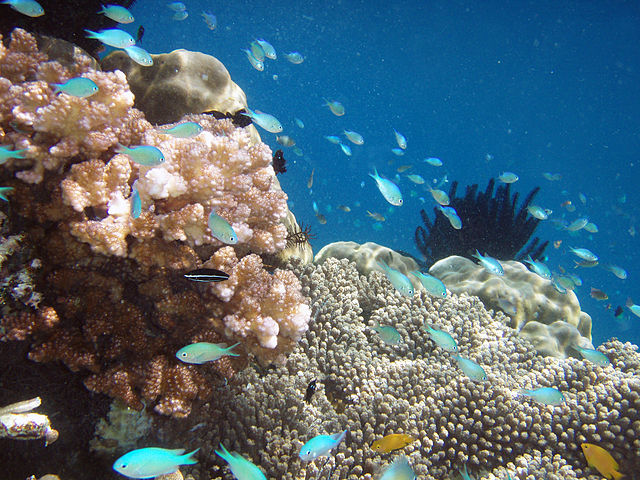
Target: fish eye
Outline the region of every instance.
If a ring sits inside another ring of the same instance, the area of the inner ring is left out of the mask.
[[[186,358],[187,357],[187,353],[186,352],[182,352],[181,355],[181,356]]]
[[[128,465],[126,464],[121,464],[121,466],[120,466],[122,469],[126,469]]]

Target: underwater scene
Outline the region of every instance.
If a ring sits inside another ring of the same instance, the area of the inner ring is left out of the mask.
[[[640,213],[640,4],[635,1],[358,0],[286,2],[172,0],[0,0],[0,480],[162,479],[167,480],[412,480],[640,479],[640,251],[637,237]]]

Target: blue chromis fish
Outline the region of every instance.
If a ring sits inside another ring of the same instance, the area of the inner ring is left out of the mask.
[[[469,359],[455,355],[451,355],[457,363],[459,367],[468,378],[475,382],[487,381],[487,376],[484,370],[481,366]]]
[[[208,225],[214,237],[223,243],[232,245],[237,243],[238,239],[236,234],[229,222],[219,215],[218,215],[213,208],[208,218]]]
[[[433,187],[428,186],[428,189],[434,199],[439,205],[444,206],[448,206],[450,202],[450,201],[449,197],[447,193],[441,190],[432,188]]]
[[[590,233],[598,233],[599,230],[596,224],[592,222],[588,222],[583,228]]]
[[[135,45],[127,47],[122,48],[128,56],[136,63],[142,66],[148,67],[153,65],[153,59],[149,53],[144,49]]]
[[[380,177],[375,167],[374,168],[374,172],[369,174],[376,182],[378,188],[380,192],[383,196],[390,204],[396,206],[400,206],[403,204],[403,200],[401,192],[397,185],[390,180]]]
[[[247,49],[243,49],[250,63],[256,70],[260,71],[264,71],[264,63],[255,57],[251,51],[251,50]]]
[[[139,218],[142,212],[141,198],[137,189],[133,188],[131,193],[131,197],[130,214],[133,219]]]
[[[220,270],[209,268],[200,268],[188,272],[183,275],[186,279],[191,281],[202,282],[218,282],[227,280],[229,278],[229,274]]]
[[[456,342],[450,334],[441,330],[434,329],[434,328],[427,324],[424,325],[424,326],[430,338],[441,348],[447,351],[452,352],[456,352],[458,349]]]
[[[345,155],[350,156],[352,155],[352,151],[350,147],[348,145],[341,143],[338,144]]]
[[[197,136],[198,134],[202,132],[203,128],[201,125],[196,122],[184,122],[173,127],[164,129],[164,128],[157,129],[158,132],[165,134],[170,135],[177,138],[189,138]]]
[[[202,11],[201,14],[208,29],[211,30],[215,30],[217,26],[217,19],[215,15],[209,12]]]
[[[324,105],[328,107],[334,115],[339,116],[343,116],[345,113],[345,109],[343,105],[338,101],[332,100],[334,101],[332,101],[325,99],[325,103]]]
[[[186,19],[189,15],[187,11],[185,10],[183,11],[179,11],[175,12],[172,16],[172,19],[178,21],[182,21]]]
[[[23,153],[28,149],[11,150],[7,147],[3,146],[0,146],[0,166],[8,161],[7,160],[14,158],[17,159],[24,159],[25,157]]]
[[[240,356],[238,354],[231,352],[231,349],[240,344],[238,343],[228,347],[223,343],[198,342],[193,344],[188,345],[182,348],[176,353],[176,357],[184,363],[195,364],[202,364],[218,360],[224,356]]]
[[[169,3],[168,2],[167,7],[176,12],[185,11],[186,9],[186,5],[182,2],[178,1],[174,1],[174,2]]]
[[[301,119],[296,117],[295,119],[294,117],[294,121],[297,127],[301,129],[304,129],[305,127],[304,123]]]
[[[392,153],[393,153],[397,156],[403,156],[405,153],[403,149],[397,147],[392,149],[391,148]]]
[[[411,273],[418,278],[425,289],[429,295],[440,298],[446,298],[446,288],[443,282],[439,279],[431,275],[423,273],[419,271],[412,271]]]
[[[533,260],[529,254],[527,259],[523,261],[529,264],[533,272],[543,278],[550,280],[552,276],[551,272],[547,265],[542,262]]]
[[[421,175],[417,174],[408,174],[406,177],[412,182],[418,185],[421,185],[425,183],[425,181],[423,177]]]
[[[584,260],[588,262],[597,262],[599,257],[589,250],[585,248],[578,248],[570,247],[569,250],[575,255]]]
[[[626,303],[626,305],[633,314],[639,317],[640,317],[640,305],[635,304],[631,298],[627,298]]]
[[[392,326],[387,326],[375,325],[372,329],[377,332],[382,340],[385,344],[394,346],[400,344],[402,341],[402,337],[398,331]]]
[[[343,131],[343,132],[345,136],[346,136],[348,140],[357,145],[363,145],[364,143],[364,139],[362,135],[354,131],[346,130]]]
[[[276,60],[277,59],[277,55],[274,47],[267,41],[263,39],[257,39],[256,41],[262,48],[266,57],[272,60]]]
[[[555,173],[545,172],[542,174],[544,178],[550,181],[558,181],[562,179],[562,175],[559,173]]]
[[[345,437],[347,433],[347,429],[343,431],[332,435],[319,435],[313,438],[303,445],[298,456],[304,461],[311,461],[322,456],[328,456],[333,449],[337,447]]]
[[[76,77],[69,80],[63,84],[52,84],[55,89],[55,93],[61,92],[75,97],[82,98],[90,97],[98,92],[99,88],[95,82],[88,78],[82,77]]]
[[[462,222],[458,215],[456,210],[453,207],[437,205],[437,207],[448,219],[450,224],[453,228],[458,230],[462,228]]]
[[[216,450],[215,453],[227,462],[232,473],[237,480],[267,480],[263,472],[254,464],[250,461],[246,459],[236,452],[230,452],[225,448],[223,444],[220,444],[220,450]]]
[[[540,403],[554,406],[559,405],[565,402],[565,398],[563,394],[558,390],[554,388],[550,387],[537,388],[539,389],[529,390],[523,389],[518,391],[518,394],[529,397]]]
[[[405,137],[400,133],[396,130],[394,128],[394,133],[398,147],[404,150],[407,148],[407,141]]]
[[[124,7],[117,5],[102,5],[102,9],[97,13],[106,15],[105,16],[118,23],[124,24],[128,24],[134,22],[134,18],[132,14]]]
[[[628,276],[627,271],[621,267],[614,265],[610,264],[606,264],[602,266],[604,268],[612,273],[618,278],[623,280],[627,278]],[[0,148],[0,158],[1,156],[1,150]]]
[[[192,457],[199,449],[193,451],[185,454],[185,449],[167,449],[155,447],[148,447],[131,451],[122,456],[115,461],[112,468],[117,472],[127,477],[139,479],[153,478],[158,476],[176,472],[180,465],[190,465],[198,462]]]
[[[482,256],[477,249],[476,252],[473,256],[479,260],[481,265],[490,273],[500,276],[504,276],[504,271],[502,266],[499,261],[494,258],[487,255]]]
[[[584,348],[577,346],[573,346],[574,349],[579,352],[582,357],[587,360],[600,366],[606,366],[610,364],[610,361],[607,356],[595,349]]]
[[[0,187],[0,200],[7,201],[8,203],[8,199],[5,195],[13,191],[15,189],[12,187]]]
[[[24,15],[31,17],[38,17],[43,16],[45,12],[41,5],[35,0],[2,0],[0,3],[2,4],[9,5],[13,9]]]
[[[582,217],[575,220],[568,225],[567,225],[565,229],[572,232],[578,231],[584,228],[589,222],[588,218],[584,217]]]
[[[404,455],[395,459],[382,473],[379,480],[415,480],[417,477],[408,460]]]
[[[261,44],[254,40],[254,41],[251,42],[250,47],[251,52],[253,55],[258,61],[263,62],[265,58],[265,53],[261,45]]]
[[[118,153],[126,155],[134,162],[140,165],[147,166],[156,166],[165,162],[164,155],[161,150],[153,146],[143,146],[127,147],[119,143],[115,150]]]
[[[336,144],[340,144],[340,138],[336,136],[324,136],[325,139],[331,143]]]
[[[424,160],[424,161],[429,164],[433,166],[439,167],[443,165],[443,163],[439,158],[433,157],[429,157]]]
[[[410,281],[408,277],[401,272],[387,265],[387,263],[381,260],[377,261],[377,263],[384,272],[388,279],[392,284],[397,291],[402,295],[407,297],[411,297],[414,295],[414,291],[413,286]]]
[[[247,107],[248,112],[241,114],[251,118],[254,123],[271,133],[280,133],[283,129],[282,125],[278,119],[272,115],[258,111],[253,111]]]
[[[503,172],[497,177],[499,181],[509,184],[514,183],[519,180],[519,179],[518,175],[512,172]]]
[[[303,63],[305,59],[303,55],[301,53],[297,52],[291,52],[283,55],[290,63],[295,64],[299,64]]]
[[[548,219],[549,215],[548,211],[537,205],[528,205],[527,208],[528,212],[535,218],[540,220],[544,220]]]
[[[86,29],[84,31],[88,33],[87,38],[95,39],[106,45],[118,48],[123,48],[131,46],[135,44],[135,39],[128,33],[119,29],[107,29],[97,32]]]

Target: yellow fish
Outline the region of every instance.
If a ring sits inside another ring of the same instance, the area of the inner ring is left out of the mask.
[[[586,459],[589,466],[594,468],[607,479],[613,479],[617,480],[623,477],[625,475],[618,471],[619,465],[609,453],[603,448],[593,444],[587,443],[582,443],[581,446]]]
[[[388,453],[393,451],[399,449],[403,448],[416,440],[415,438],[409,435],[405,434],[389,434],[382,438],[373,442],[371,446],[372,450],[381,453]]]

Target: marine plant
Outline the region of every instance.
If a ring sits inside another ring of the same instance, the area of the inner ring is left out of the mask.
[[[476,250],[499,259],[522,259],[530,255],[533,259],[540,258],[549,242],[541,240],[537,237],[531,238],[540,220],[528,215],[527,208],[541,188],[537,187],[527,194],[522,203],[518,206],[519,192],[511,193],[511,184],[501,185],[495,188],[495,180],[491,178],[485,191],[479,191],[478,183],[467,187],[464,196],[457,196],[458,182],[452,182],[449,192],[450,206],[454,208],[462,221],[462,227],[458,230],[454,229],[447,218],[438,209],[434,208],[435,218],[433,222],[423,208],[420,212],[424,226],[417,226],[415,233],[415,244],[428,264],[452,255],[456,255],[470,257]]]

